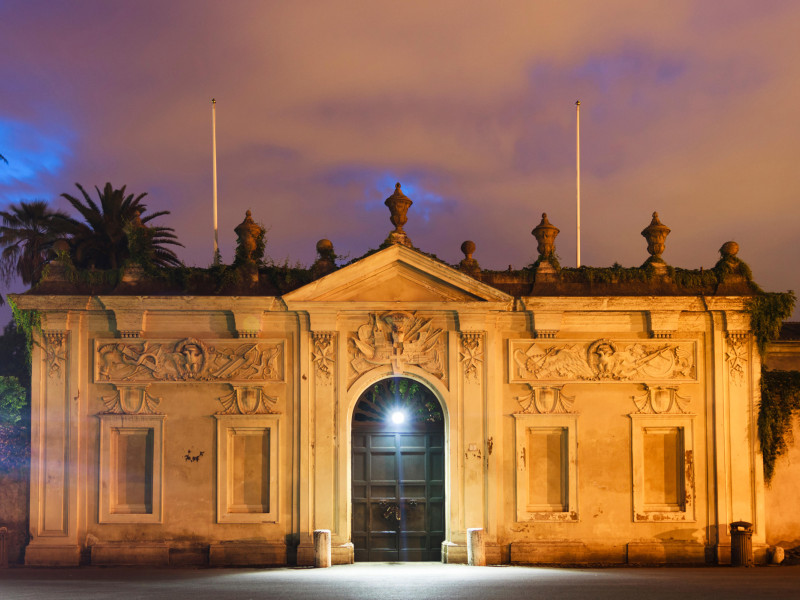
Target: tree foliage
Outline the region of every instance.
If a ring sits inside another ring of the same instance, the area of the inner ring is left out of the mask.
[[[157,267],[180,266],[181,262],[169,245],[181,246],[172,227],[148,226],[149,222],[160,216],[169,214],[169,211],[159,211],[145,215],[147,208],[143,201],[147,194],[126,194],[126,185],[117,190],[108,182],[102,190],[96,187],[99,203],[94,201],[80,184],[76,183],[83,199],[65,193],[61,194],[83,218],[83,222],[69,217],[59,217],[57,226],[69,237],[71,255],[76,268],[119,269],[130,259]]]
[[[48,259],[54,244],[61,236],[57,226],[60,220],[69,218],[65,213],[51,210],[48,204],[42,200],[22,201],[9,207],[7,211],[0,211],[2,222],[0,229],[0,246],[4,248],[0,254],[0,277],[6,283],[18,275],[26,285],[36,284],[41,276],[42,270]]]

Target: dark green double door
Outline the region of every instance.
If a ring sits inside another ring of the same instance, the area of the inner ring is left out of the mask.
[[[441,559],[441,544],[444,539],[444,436],[442,431],[382,432],[354,429],[352,436],[352,538],[356,561],[437,561]]]

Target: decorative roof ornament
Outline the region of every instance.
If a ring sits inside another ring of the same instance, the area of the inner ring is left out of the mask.
[[[247,272],[250,278],[254,283],[258,281],[258,263],[263,258],[265,229],[253,220],[250,210],[247,209],[245,219],[234,230],[237,235],[237,246],[235,256],[235,264]]]
[[[646,263],[665,263],[661,256],[665,250],[665,242],[667,235],[670,233],[671,229],[660,222],[657,212],[653,212],[651,224],[640,233],[644,236],[648,243],[647,250],[651,257]]]
[[[396,184],[394,193],[385,200],[385,204],[389,209],[391,213],[390,219],[395,228],[386,239],[385,243],[390,244],[401,244],[409,247],[413,247],[410,240],[402,228],[407,222],[407,212],[409,208],[413,203],[401,190],[401,185],[398,181]]]
[[[546,274],[555,273],[557,263],[555,255],[555,240],[560,230],[549,222],[546,213],[542,213],[542,219],[539,225],[533,229],[531,233],[537,239],[537,248],[539,256],[536,262],[536,270],[537,274]]]
[[[477,278],[480,276],[481,270],[477,260],[471,257],[476,249],[475,243],[470,240],[466,240],[460,247],[465,256],[465,258],[459,262],[459,270],[473,277]]]
[[[317,258],[312,266],[312,271],[317,277],[325,275],[336,270],[336,266],[335,261],[336,257],[333,245],[331,241],[327,239],[321,239],[316,243]]]

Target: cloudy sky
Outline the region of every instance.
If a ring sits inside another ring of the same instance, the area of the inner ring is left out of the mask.
[[[655,209],[671,230],[664,259],[686,269],[713,266],[723,241],[736,240],[762,288],[800,291],[800,168],[800,2],[715,0],[493,1],[290,1],[0,0],[0,152],[10,163],[0,165],[0,208],[18,200],[42,198],[63,207],[58,194],[77,191],[73,184],[128,186],[128,192],[147,192],[149,209],[173,211],[160,222],[173,227],[186,247],[178,253],[187,264],[207,267],[212,258],[211,97],[216,98],[221,250],[226,261],[232,260],[235,228],[248,208],[268,229],[267,253],[273,260],[311,263],[317,239],[331,238],[338,254],[353,258],[380,244],[391,228],[383,202],[398,180],[413,202],[406,231],[416,246],[452,263],[461,259],[460,244],[468,238],[477,244],[476,258],[484,268],[523,267],[535,258],[535,241],[530,233],[544,211],[562,231],[555,245],[564,265],[575,265],[575,100],[581,99],[582,263],[595,266],[639,265],[648,257],[641,233]]]

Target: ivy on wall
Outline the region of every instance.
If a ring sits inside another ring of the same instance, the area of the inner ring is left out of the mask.
[[[791,441],[792,417],[800,411],[800,371],[784,371],[778,370],[772,371],[762,368],[761,385],[761,400],[758,418],[758,430],[764,466],[764,472],[766,483],[770,482],[774,474],[776,459],[786,452]]]
[[[764,357],[769,343],[779,337],[780,332],[783,321],[790,317],[794,309],[796,297],[793,291],[782,293],[774,293],[762,292],[748,300],[745,309],[751,317],[751,327],[762,357]]]

